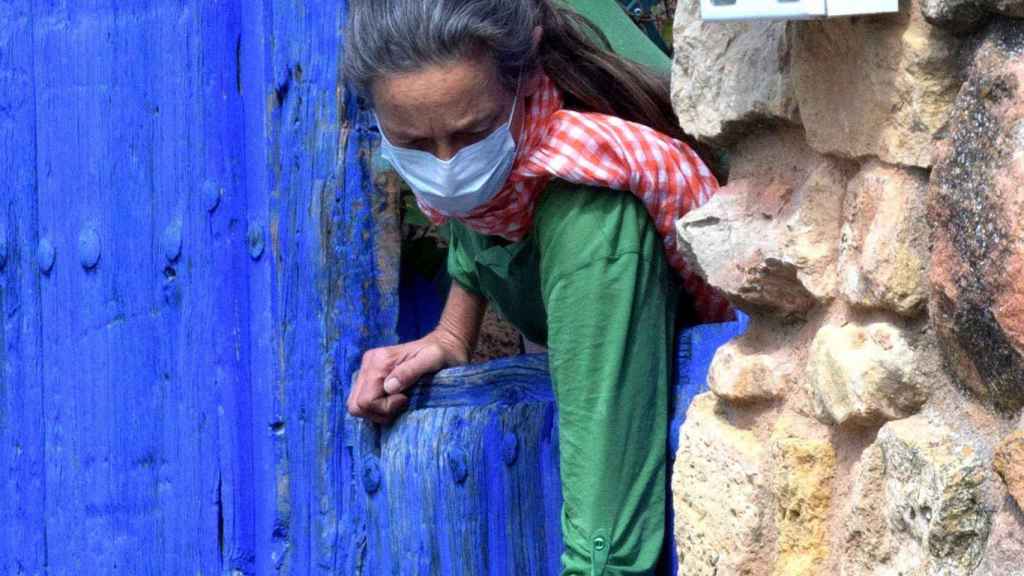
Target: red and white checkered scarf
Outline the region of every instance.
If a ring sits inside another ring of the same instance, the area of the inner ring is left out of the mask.
[[[531,231],[537,198],[553,177],[579,184],[629,191],[641,199],[654,222],[670,265],[680,273],[684,287],[693,298],[699,319],[704,322],[722,321],[733,315],[728,302],[698,276],[689,270],[676,248],[674,222],[692,209],[706,203],[718,189],[718,182],[703,162],[686,144],[645,126],[608,115],[564,110],[560,91],[545,74],[539,89],[527,102],[527,111],[515,161],[506,184],[490,201],[457,219],[478,233],[501,236],[511,241],[519,241]],[[439,225],[445,222],[446,216],[420,201],[419,206],[432,222]]]

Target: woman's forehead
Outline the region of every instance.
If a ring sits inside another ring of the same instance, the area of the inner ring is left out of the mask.
[[[372,84],[373,98],[379,116],[384,116],[397,122],[406,123],[422,117],[442,114],[455,120],[466,117],[490,113],[505,106],[505,101],[511,97],[503,88],[492,60],[483,58],[459,59],[445,65],[432,65],[418,71],[383,76]]]

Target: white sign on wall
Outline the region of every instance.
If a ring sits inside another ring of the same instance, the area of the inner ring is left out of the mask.
[[[895,12],[899,11],[899,0],[701,0],[701,11],[703,20],[783,19],[799,19]]]

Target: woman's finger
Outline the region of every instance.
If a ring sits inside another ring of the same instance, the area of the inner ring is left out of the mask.
[[[384,376],[389,373],[400,356],[396,352],[398,347],[370,349],[363,355],[360,368],[347,401],[348,411],[354,416],[366,418],[370,418],[375,415],[384,416],[383,414],[378,414],[374,402],[378,398],[385,396],[383,389]]]
[[[442,349],[437,344],[426,344],[414,353],[397,364],[386,377],[383,384],[384,391],[389,395],[403,393],[413,386],[422,376],[438,371],[444,367],[444,355]]]
[[[409,396],[400,393],[398,394],[389,395],[376,399],[373,403],[372,410],[374,421],[381,424],[389,423],[406,410],[409,404]]]

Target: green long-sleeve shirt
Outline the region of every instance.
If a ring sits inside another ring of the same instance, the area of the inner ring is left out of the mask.
[[[546,345],[559,413],[560,429],[560,460],[564,502],[562,526],[566,549],[563,558],[564,574],[653,574],[664,538],[667,396],[670,383],[676,295],[676,281],[665,260],[659,238],[644,208],[631,193],[577,186],[557,181],[551,184],[538,202],[533,231],[520,242],[510,243],[476,233],[453,222],[448,264],[450,275],[469,291],[483,295],[531,340]]]

